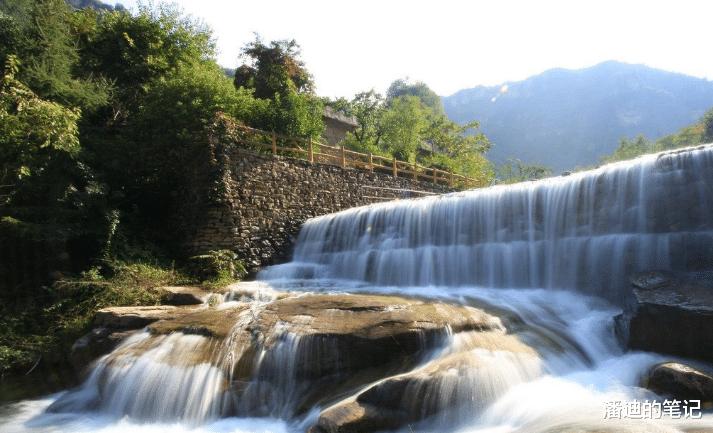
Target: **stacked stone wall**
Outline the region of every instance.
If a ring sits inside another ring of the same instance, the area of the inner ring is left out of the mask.
[[[233,148],[228,153],[223,175],[225,186],[223,198],[216,203],[191,211],[200,213],[199,217],[194,216],[185,233],[186,246],[190,254],[201,254],[209,250],[229,249],[237,253],[241,261],[254,273],[262,267],[285,262],[289,260],[294,242],[303,223],[310,218],[380,201],[422,196],[426,193],[442,193],[451,191],[446,187],[405,178],[395,178],[391,175],[310,162],[287,157],[262,154],[243,149]]]

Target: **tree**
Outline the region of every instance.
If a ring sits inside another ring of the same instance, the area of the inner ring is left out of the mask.
[[[18,48],[22,33],[31,24],[30,10],[32,2],[25,0],[3,0],[0,4],[0,61],[5,62],[8,55],[18,55]]]
[[[386,149],[398,159],[409,162],[416,162],[416,151],[423,142],[423,135],[429,126],[426,112],[422,109],[420,98],[410,95],[405,95],[389,101],[388,107],[383,111],[379,123],[380,134]]]
[[[713,143],[713,107],[704,114],[701,120],[701,123],[703,127],[703,130],[701,138],[701,142],[706,143]]]
[[[0,80],[0,169],[0,204],[11,204],[11,200],[31,176],[40,174],[60,152],[74,157],[79,150],[78,131],[77,123],[80,117],[79,109],[71,109],[54,102],[43,100],[31,90],[15,78],[18,68],[18,60],[13,56],[8,56],[3,76]]]
[[[643,134],[639,134],[634,140],[629,140],[625,137],[620,137],[619,147],[614,151],[613,155],[602,157],[601,162],[606,163],[631,159],[649,152],[653,150],[653,143],[647,138]]]
[[[16,53],[21,62],[17,77],[28,86],[41,98],[57,102],[65,106],[80,107],[84,111],[94,110],[107,103],[111,88],[106,81],[100,78],[85,75],[79,66],[79,33],[86,30],[82,24],[90,23],[92,28],[97,17],[90,11],[74,12],[63,0],[28,0],[23,7],[17,7],[18,31]],[[29,15],[29,20],[25,22],[25,15]]]
[[[252,91],[256,98],[268,102],[263,112],[257,113],[248,122],[256,128],[296,137],[319,139],[325,127],[321,119],[323,107],[321,100],[313,95],[314,86],[311,75],[306,70],[304,64],[299,58],[300,53],[298,44],[293,40],[273,41],[267,46],[257,34],[256,39],[243,47],[241,57],[248,62],[236,69],[234,83],[235,88]]]
[[[552,175],[553,171],[551,167],[539,164],[526,164],[517,158],[511,157],[506,162],[494,168],[499,178],[505,183],[513,183],[531,180],[541,179]]]
[[[459,125],[449,120],[445,116],[432,118],[425,135],[427,144],[430,145],[430,152],[423,157],[423,162],[427,165],[436,167],[443,170],[481,178],[485,180],[490,179],[494,176],[492,165],[483,155],[492,147],[490,142],[482,132],[477,131],[479,124],[475,122],[470,122],[464,125]],[[470,130],[474,133],[469,134]]]
[[[417,162],[445,170],[489,180],[493,175],[492,164],[483,156],[492,145],[483,134],[477,131],[478,125],[475,121],[462,126],[450,121],[445,114],[439,97],[423,83],[409,84],[407,80],[401,79],[392,83],[385,98],[373,90],[357,94],[353,100],[340,99],[324,103],[331,108],[348,116],[355,116],[360,127],[353,133],[348,135],[342,143],[346,146],[358,151],[384,155],[412,162]]]
[[[311,76],[307,71],[303,62],[299,58],[301,49],[295,40],[286,40],[272,41],[269,45],[265,45],[260,36],[256,34],[254,41],[246,44],[242,49],[240,57],[248,62],[236,69],[234,84],[236,88],[254,89],[256,98],[263,99],[272,99],[277,94],[283,97],[289,93],[294,92],[302,94],[312,94],[314,90],[314,84]]]
[[[174,72],[184,65],[200,62],[214,62],[216,47],[211,28],[202,21],[185,14],[174,4],[168,5],[163,3],[156,6],[140,4],[136,17],[119,11],[103,15],[95,33],[86,38],[81,49],[81,68],[91,74],[105,77],[115,84],[115,91],[111,100],[110,109],[103,115],[101,120],[113,124],[123,124],[129,121],[142,105],[150,81]]]
[[[334,101],[326,100],[325,105],[349,117],[353,116],[357,119],[358,128],[352,133],[348,133],[342,144],[347,147],[359,152],[385,155],[389,153],[380,147],[380,142],[383,132],[379,127],[379,123],[384,109],[384,97],[373,89],[367,92],[361,92],[355,95],[353,100],[349,101],[344,98],[340,98]]]
[[[224,75],[222,69],[215,63],[198,62],[193,64],[187,64],[164,76],[151,81],[147,85],[143,103],[134,117],[127,135],[131,140],[122,159],[142,161],[142,164],[132,164],[130,169],[120,163],[121,168],[130,174],[127,181],[146,191],[153,189],[160,195],[168,196],[166,188],[171,188],[185,176],[184,171],[175,168],[190,166],[205,149],[209,125],[218,112],[236,119],[250,118],[256,112],[264,112],[264,104],[254,99],[248,90],[234,88],[230,79]]]
[[[437,117],[446,117],[441,98],[424,83],[419,81],[414,84],[409,84],[408,77],[404,79],[399,79],[393,82],[387,91],[387,99],[392,100],[408,95],[417,97],[425,107],[430,108]]]

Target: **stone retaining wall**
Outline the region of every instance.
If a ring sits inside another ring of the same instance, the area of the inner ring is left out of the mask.
[[[309,218],[388,199],[405,198],[423,196],[418,191],[441,193],[452,191],[446,187],[404,178],[395,178],[389,174],[375,173],[317,163],[287,157],[262,154],[244,149],[230,148],[223,163],[223,184],[222,200],[189,212],[198,212],[200,216],[183,220],[185,245],[190,255],[201,254],[208,250],[229,249],[236,252],[241,260],[252,273],[265,266],[288,261],[300,227]],[[191,207],[184,205],[184,211]]]

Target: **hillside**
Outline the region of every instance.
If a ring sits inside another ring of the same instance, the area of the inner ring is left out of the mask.
[[[462,90],[442,100],[449,119],[459,123],[474,121],[480,122],[480,129],[494,144],[487,157],[495,162],[501,162],[512,155],[525,162],[549,165],[558,173],[579,165],[595,164],[600,155],[612,153],[618,146],[620,137],[634,138],[640,133],[654,140],[695,122],[713,105],[713,82],[681,74],[663,71],[643,66],[609,61],[581,70],[553,69],[519,82],[507,83],[507,92],[500,94],[501,86],[483,87]]]
[[[128,11],[122,4],[116,3],[114,7],[98,0],[66,0],[67,3],[71,5],[75,9],[90,8],[94,9],[98,11],[110,12],[117,11],[128,13]]]

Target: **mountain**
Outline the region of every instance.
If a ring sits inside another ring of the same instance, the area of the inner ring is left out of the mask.
[[[558,173],[578,166],[595,165],[600,156],[612,153],[619,143],[619,138],[625,136],[632,139],[642,132],[649,139],[655,140],[697,121],[713,104],[713,82],[707,80],[637,65],[608,61],[589,68],[577,70],[553,69],[519,82],[506,83],[506,92],[503,86],[480,86],[459,91],[443,99],[444,109],[451,120],[460,123],[480,121],[480,129],[494,145],[487,156],[498,164],[512,155],[526,163],[537,163],[550,166]]]
[[[66,0],[67,3],[75,9],[80,9],[89,7],[98,11],[110,12],[117,11],[127,13],[129,12],[123,5],[118,3],[114,6],[109,5],[98,0]]]

